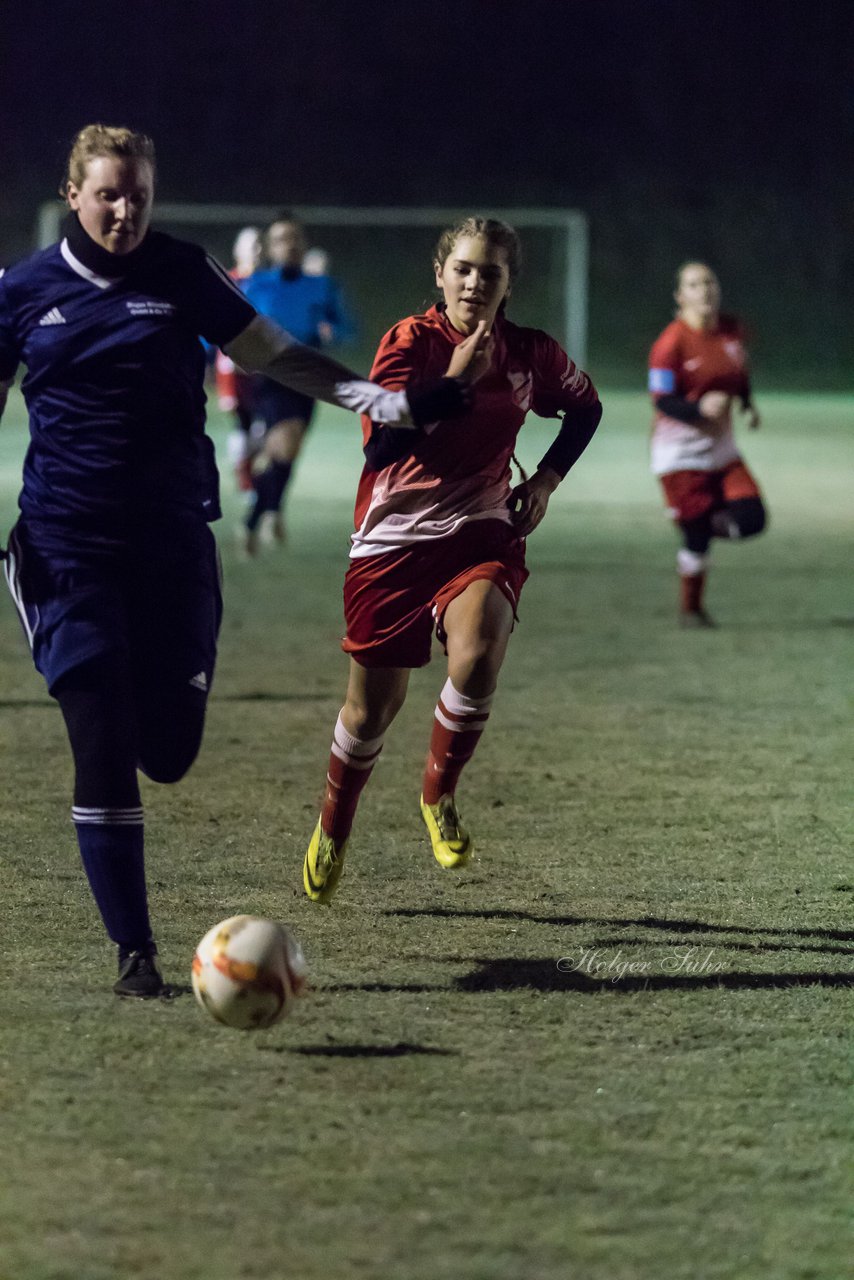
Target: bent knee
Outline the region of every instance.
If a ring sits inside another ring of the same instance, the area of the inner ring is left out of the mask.
[[[158,783],[173,783],[181,780],[187,773],[198,756],[203,736],[205,719],[205,699],[192,691],[182,692],[183,696],[174,700],[169,706],[152,708],[140,712],[138,768],[151,780]]]
[[[387,699],[380,705],[370,707],[365,703],[349,698],[345,702],[342,712],[343,721],[348,732],[358,739],[366,741],[379,737],[384,734],[400,710],[405,700],[405,693],[401,696],[396,695]]]
[[[693,519],[680,521],[679,526],[682,532],[685,549],[697,555],[705,555],[709,548],[712,536],[712,527],[710,515],[706,513],[701,516]]]
[[[497,685],[500,672],[507,648],[507,636],[493,638],[477,637],[458,642],[448,648],[448,672],[454,686],[459,690],[475,697],[484,697],[492,693]]]
[[[171,784],[180,781],[189,771],[197,757],[200,745],[200,741],[191,746],[189,744],[182,750],[166,750],[154,748],[147,751],[141,751],[138,763],[139,770],[151,781],[161,784]]]
[[[728,515],[738,530],[737,537],[744,538],[755,536],[761,533],[767,527],[767,511],[760,497],[751,497],[736,500],[729,504]]]
[[[273,426],[266,435],[264,442],[264,453],[272,462],[285,463],[294,461],[299,450],[306,426],[299,419],[289,419]]]

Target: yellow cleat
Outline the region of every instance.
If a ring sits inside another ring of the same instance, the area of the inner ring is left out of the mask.
[[[473,841],[463,825],[453,795],[447,794],[441,797],[436,805],[427,805],[421,796],[421,814],[430,835],[434,857],[445,869],[453,869],[464,866],[469,860],[473,851]]]
[[[323,832],[319,820],[305,856],[303,874],[305,892],[312,901],[328,905],[334,895],[343,870],[343,862],[347,844],[346,840],[337,847],[332,837]]]

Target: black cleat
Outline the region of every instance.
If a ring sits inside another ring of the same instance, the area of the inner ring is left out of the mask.
[[[135,950],[125,954],[120,953],[119,962],[119,976],[113,988],[114,992],[121,997],[145,999],[156,998],[164,993],[165,985],[156,963],[156,951]]]

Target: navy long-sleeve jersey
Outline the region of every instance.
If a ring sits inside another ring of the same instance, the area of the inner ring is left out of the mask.
[[[20,362],[28,368],[22,387],[29,413],[31,441],[25,461],[20,507],[26,517],[70,522],[120,524],[164,510],[193,510],[211,521],[220,514],[213,444],[205,434],[204,357],[199,334],[216,346],[226,345],[247,327],[257,313],[220,266],[199,247],[158,232],[150,232],[130,272],[117,280],[100,276],[75,258],[66,239],[7,270],[0,278],[0,381],[11,380]]]

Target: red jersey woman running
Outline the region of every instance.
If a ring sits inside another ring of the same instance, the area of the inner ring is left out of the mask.
[[[669,512],[682,532],[683,544],[676,556],[681,585],[680,622],[687,627],[714,627],[703,603],[711,537],[741,539],[759,534],[766,525],[766,513],[757,484],[741,458],[732,432],[731,403],[736,396],[752,430],[761,422],[752,400],[741,329],[736,319],[720,314],[720,286],[714,273],[703,263],[691,261],[678,268],[676,284],[677,317],[656,340],[650,352],[649,387],[655,407],[651,447],[653,472],[660,478]]]
[[[461,348],[477,344],[478,375],[466,413],[456,421],[438,419],[415,432],[363,418],[365,465],[358,488],[350,561],[344,588],[346,635],[342,648],[351,655],[348,689],[334,732],[322,811],[304,860],[304,887],[311,900],[328,903],[337,887],[359,796],[382,749],[384,734],[404,702],[411,670],[429,663],[433,629],[447,653],[447,679],[436,707],[422,787],[421,810],[437,861],[445,868],[460,867],[471,857],[472,843],[454,801],[458,779],[485,727],[526,575],[524,540],[544,517],[550,496],[589,443],[602,414],[593,383],[546,333],[513,325],[503,313],[519,263],[519,241],[513,227],[474,216],[442,234],[435,252],[435,278],[444,299],[424,313],[403,319],[383,337],[371,376],[388,389],[454,375]],[[510,463],[517,436],[529,410],[546,417],[564,416],[560,431],[533,475],[512,489]]]

